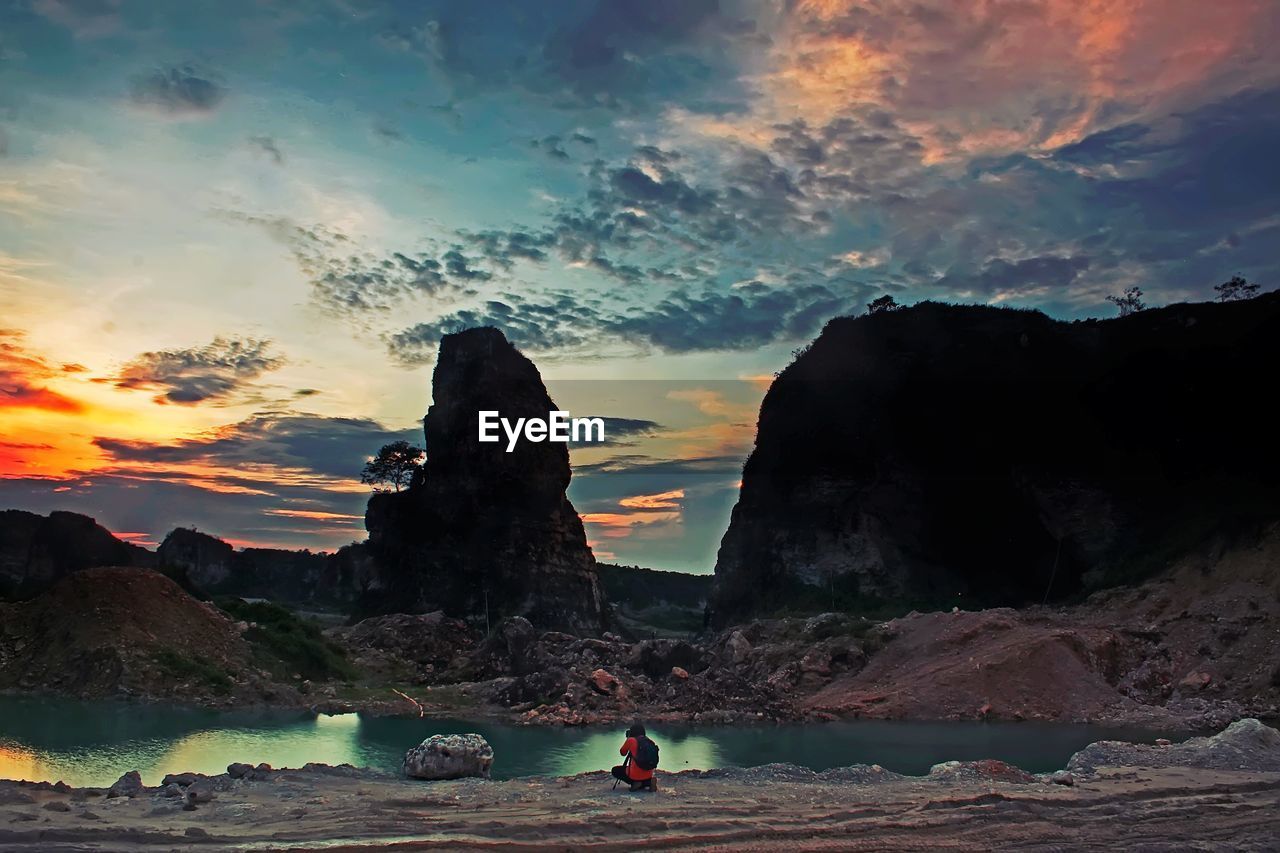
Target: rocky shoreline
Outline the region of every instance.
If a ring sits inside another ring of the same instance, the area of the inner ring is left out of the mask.
[[[1103,741],[1079,751],[1060,772],[1034,775],[999,761],[945,762],[923,777],[902,776],[873,764],[815,772],[792,764],[663,774],[657,795],[613,791],[606,772],[495,781],[475,779],[425,783],[349,766],[308,765],[297,770],[235,764],[221,775],[173,774],[159,786],[147,787],[132,773],[109,788],[73,788],[64,784],[0,781],[0,848],[7,850],[155,849],[344,849],[532,849],[550,844],[597,849],[632,849],[639,841],[666,849],[913,849],[945,843],[949,849],[984,849],[1014,845],[1057,848],[1125,843],[1153,849],[1271,850],[1280,830],[1280,733],[1254,720],[1242,720],[1215,736],[1156,746]]]

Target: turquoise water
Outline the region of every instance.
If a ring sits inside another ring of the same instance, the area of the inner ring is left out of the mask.
[[[308,762],[345,763],[396,772],[406,750],[430,735],[479,731],[495,747],[495,779],[540,774],[563,775],[607,768],[617,763],[624,725],[613,729],[538,728],[459,720],[314,715],[289,712],[217,712],[160,705],[78,701],[0,696],[0,778],[67,782],[73,785],[108,785],[127,770],[138,769],[147,784],[155,784],[167,772],[221,773],[231,762],[268,763],[276,767],[299,767]],[[774,726],[649,726],[650,735],[661,745],[662,768],[669,771],[788,762],[819,770],[858,763],[877,763],[897,772],[919,775],[941,760],[998,758],[1038,773],[1062,767],[1073,752],[1095,740],[1114,739],[1151,742],[1158,734],[1142,730],[1066,724],[860,721]]]

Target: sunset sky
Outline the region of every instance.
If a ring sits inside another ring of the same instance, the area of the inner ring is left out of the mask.
[[[1280,4],[1266,0],[1127,2],[984,0],[975,2],[634,0],[471,2],[0,0],[0,508],[82,511],[135,542],[154,543],[175,525],[193,525],[237,543],[329,549],[363,537],[362,460],[395,437],[420,441],[436,341],[444,331],[494,324],[538,364],[559,406],[576,414],[630,419],[609,446],[574,450],[574,498],[600,559],[705,572],[711,568],[769,378],[834,315],[860,312],[877,295],[1040,308],[1056,318],[1112,315],[1104,296],[1140,285],[1151,304],[1212,298],[1212,286],[1238,273],[1272,290],[1280,267]]]

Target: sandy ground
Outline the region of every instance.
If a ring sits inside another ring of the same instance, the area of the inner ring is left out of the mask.
[[[1041,779],[1019,783],[981,779],[904,778],[856,768],[819,775],[776,766],[745,771],[665,774],[658,794],[615,792],[603,772],[568,778],[422,783],[361,773],[343,777],[332,770],[274,771],[266,779],[227,781],[216,799],[185,812],[180,801],[152,793],[111,799],[82,791],[63,792],[0,782],[0,850],[266,850],[469,849],[539,850],[588,849],[806,850],[989,849],[1275,850],[1280,848],[1280,772],[1191,768],[1105,768],[1067,788]]]

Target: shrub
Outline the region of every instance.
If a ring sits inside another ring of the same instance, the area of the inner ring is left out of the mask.
[[[308,680],[353,679],[358,674],[341,649],[324,637],[317,625],[301,618],[280,605],[267,602],[246,602],[240,599],[223,599],[218,605],[234,618],[251,623],[252,627],[243,635],[254,647],[255,654],[266,668],[279,676],[290,677],[295,673]]]
[[[213,692],[224,695],[230,692],[233,682],[227,673],[209,662],[192,658],[171,649],[163,648],[154,653],[153,660],[168,676],[177,679],[191,679],[203,683]]]

